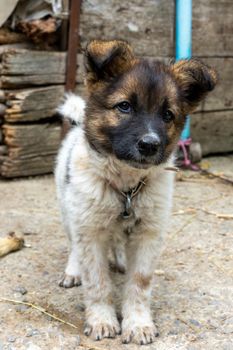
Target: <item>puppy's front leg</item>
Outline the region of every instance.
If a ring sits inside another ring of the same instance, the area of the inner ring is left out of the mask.
[[[107,254],[107,245],[108,243],[107,238],[108,234],[104,232],[98,232],[98,230],[95,226],[95,232],[79,234],[79,240],[78,244],[80,251],[79,255],[82,279],[84,300],[86,305],[86,320],[84,332],[86,335],[90,335],[93,339],[98,340],[108,337],[115,337],[115,335],[120,333],[120,329],[113,303],[112,286],[109,274]]]
[[[145,227],[142,222],[139,233],[139,231],[133,232],[130,238],[128,255],[129,257],[129,265],[125,288],[122,312],[123,316],[122,331],[122,339],[123,343],[133,342],[141,345],[144,344],[152,343],[158,335],[158,332],[153,322],[150,309],[151,284],[152,280],[156,257],[159,255],[161,237],[149,228]]]

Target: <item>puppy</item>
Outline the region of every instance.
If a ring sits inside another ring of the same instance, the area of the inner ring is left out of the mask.
[[[64,141],[57,159],[56,176],[57,190],[64,225],[70,240],[71,248],[64,278],[60,284],[65,287],[71,287],[82,284],[86,308],[86,320],[84,333],[97,340],[107,337],[114,337],[121,332],[123,343],[147,344],[155,341],[158,332],[153,322],[150,307],[150,298],[153,274],[165,234],[172,202],[173,184],[173,173],[167,169],[173,166],[175,149],[186,120],[186,115],[193,111],[206,95],[216,85],[216,72],[196,59],[182,60],[173,64],[168,64],[136,58],[130,46],[124,41],[95,41],[88,45],[86,51],[86,70],[87,102],[73,95],[69,96],[60,111],[67,117],[77,121],[77,126],[73,127]],[[122,325],[118,321],[114,306],[113,286],[109,275],[108,248],[112,249],[116,267],[121,271],[126,271],[125,285],[122,294]]]

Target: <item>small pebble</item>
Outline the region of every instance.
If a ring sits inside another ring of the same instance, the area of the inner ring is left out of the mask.
[[[200,327],[201,327],[201,325],[197,320],[193,319],[189,319],[189,322],[195,326]]]
[[[14,336],[9,336],[7,339],[7,341],[12,343],[16,341],[16,337]]]
[[[18,312],[22,312],[22,313],[26,311],[29,307],[30,306],[24,305],[17,305],[16,308],[17,313]]]
[[[19,293],[23,295],[27,294],[27,292],[28,292],[26,288],[22,286],[17,286],[14,290],[14,291]]]
[[[29,343],[27,346],[27,350],[41,350],[41,347],[40,347],[33,343]]]
[[[41,334],[40,333],[38,329],[29,329],[26,335],[28,337],[32,337],[33,336]]]
[[[76,310],[80,312],[84,312],[85,310],[85,306],[80,304],[77,304],[76,306]]]
[[[178,331],[176,330],[170,330],[168,333],[168,335],[173,335],[171,336],[175,335],[178,335]]]

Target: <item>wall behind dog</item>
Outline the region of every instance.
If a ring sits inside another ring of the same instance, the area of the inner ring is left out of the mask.
[[[0,175],[7,177],[25,176],[52,172],[54,165],[54,161],[60,142],[60,124],[55,113],[58,104],[64,94],[66,67],[66,52],[57,52],[58,47],[48,47],[48,40],[44,39],[38,43],[38,33],[33,31],[35,36],[34,41],[29,30],[29,37],[24,33],[13,31],[7,27],[0,27],[0,58],[1,64],[0,87]],[[227,0],[193,0],[193,55],[200,58],[210,65],[216,67],[219,74],[219,83],[216,88],[202,104],[197,112],[191,117],[191,131],[193,140],[200,142],[204,155],[233,151],[233,35],[233,1]],[[175,46],[174,35],[175,11],[175,0],[134,0],[127,2],[119,0],[83,0],[81,9],[80,40],[81,46],[78,53],[78,66],[76,78],[78,92],[84,94],[83,80],[84,70],[82,53],[88,41],[95,38],[104,39],[122,38],[129,41],[138,56],[157,58],[168,61],[174,57]],[[56,33],[58,43],[61,38],[59,29]],[[46,65],[46,74],[43,73]]]
[[[193,5],[193,56],[198,57],[210,65],[216,68],[219,74],[219,84],[197,111],[192,117],[191,133],[194,140],[201,143],[204,154],[233,151],[232,127],[233,123],[233,89],[232,85],[233,75],[233,2],[228,0],[194,0]],[[139,0],[133,0],[129,2],[123,2],[119,0],[94,0],[90,1],[84,0],[82,4],[80,31],[81,47],[85,48],[87,42],[92,39],[109,39],[118,38],[130,41],[137,55],[151,57],[168,60],[174,57],[175,42],[174,38],[175,8],[175,1],[167,0],[147,0],[143,2]],[[79,57],[78,81],[82,82],[83,70],[82,57]],[[82,84],[78,89],[82,91]]]

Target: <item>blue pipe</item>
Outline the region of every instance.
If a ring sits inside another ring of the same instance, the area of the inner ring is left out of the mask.
[[[176,0],[176,45],[175,56],[176,60],[187,59],[191,58],[192,52],[192,0]],[[190,136],[190,117],[188,117],[183,131],[181,135],[181,140],[187,140]]]

